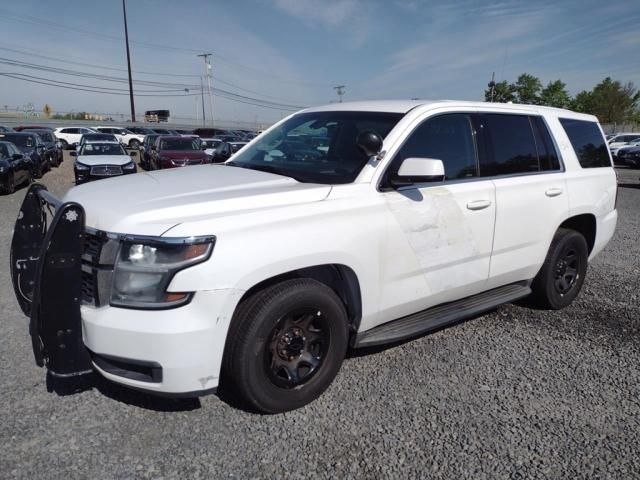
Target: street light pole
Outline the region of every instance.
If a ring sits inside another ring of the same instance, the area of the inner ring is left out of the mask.
[[[122,0],[124,20],[125,35],[126,49],[128,69],[129,94],[130,98],[131,119],[132,123],[136,123],[135,114],[135,109],[133,91],[132,80],[131,65],[129,44],[127,23],[126,10],[125,0]]]

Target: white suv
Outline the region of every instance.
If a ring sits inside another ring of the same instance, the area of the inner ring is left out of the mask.
[[[524,297],[542,308],[559,309],[569,305],[583,286],[588,264],[607,244],[616,229],[616,178],[603,134],[595,116],[536,106],[459,102],[380,101],[336,104],[304,110],[281,121],[240,150],[227,163],[127,176],[71,189],[61,202],[36,183],[25,199],[12,245],[12,276],[21,308],[30,315],[36,360],[54,375],[70,375],[93,369],[114,382],[162,395],[199,395],[215,391],[223,377],[250,406],[262,412],[280,412],[303,406],[320,395],[335,378],[347,350],[409,339]],[[44,202],[53,205],[57,211],[44,240],[40,235]]]
[[[55,137],[61,142],[63,150],[64,149],[72,148],[80,142],[82,135],[90,133],[96,133],[96,131],[92,129],[84,127],[62,127],[54,129],[54,133]]]
[[[111,134],[115,135],[118,140],[124,145],[132,149],[138,149],[143,142],[145,135],[141,134],[137,134],[130,131],[124,128],[118,127],[113,127],[99,126],[93,128],[98,132]]]

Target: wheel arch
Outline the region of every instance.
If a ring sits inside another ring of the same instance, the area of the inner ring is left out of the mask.
[[[584,237],[587,243],[588,249],[588,253],[591,254],[595,244],[597,224],[595,215],[588,213],[581,214],[570,217],[561,223],[558,228],[567,228],[581,233]]]
[[[343,264],[323,264],[300,268],[279,274],[263,280],[249,288],[239,300],[238,305],[242,304],[245,300],[268,287],[286,280],[297,278],[309,278],[317,281],[331,288],[341,300],[347,313],[351,335],[357,332],[362,318],[362,297],[358,277],[352,268]]]

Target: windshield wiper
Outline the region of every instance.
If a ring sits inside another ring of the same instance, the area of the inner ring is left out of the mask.
[[[271,165],[258,165],[236,162],[230,161],[232,162],[226,162],[225,165],[242,168],[265,172],[288,177],[295,179],[297,181],[301,181],[300,179],[283,170]]]

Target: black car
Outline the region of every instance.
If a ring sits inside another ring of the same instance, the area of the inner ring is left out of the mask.
[[[35,133],[17,132],[4,132],[0,134],[0,141],[7,141],[13,143],[21,152],[26,158],[30,159],[32,178],[37,179],[42,177],[46,171],[50,169],[49,164],[45,156],[46,148],[39,135]]]
[[[147,170],[151,169],[151,153],[152,147],[155,143],[156,139],[162,135],[159,134],[149,134],[144,137],[143,143],[140,145],[139,152],[140,165],[143,169]]]
[[[29,184],[32,178],[31,173],[32,169],[30,160],[23,155],[20,151],[13,143],[5,141],[0,141],[0,192],[10,194],[15,191],[16,186],[23,184]]]
[[[139,127],[133,126],[131,127],[127,127],[127,130],[136,134],[141,135],[150,135],[155,133],[152,129],[144,127]]]
[[[0,132],[8,132],[12,131],[12,129],[8,127],[1,125],[0,126]]]
[[[634,168],[640,168],[640,146],[634,146],[630,147],[624,147],[619,149],[617,153],[617,158],[620,163],[628,166]]]
[[[46,148],[45,156],[51,167],[52,166],[57,167],[63,162],[63,152],[61,144],[56,138],[53,133],[53,130],[41,129],[26,129],[22,132],[35,133],[39,136]]]

